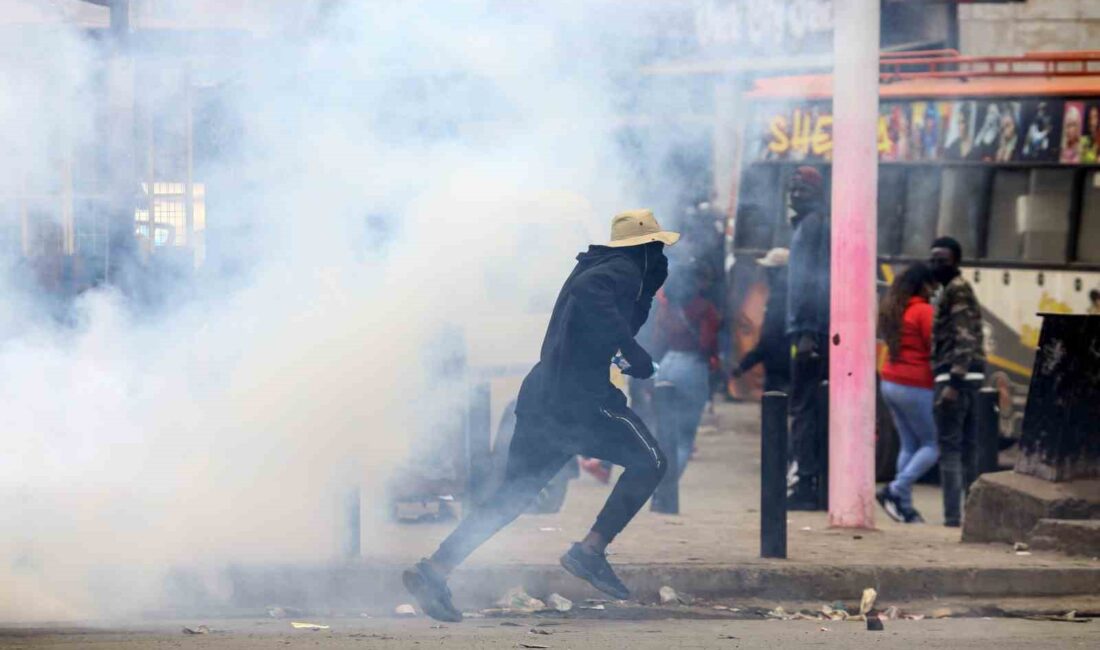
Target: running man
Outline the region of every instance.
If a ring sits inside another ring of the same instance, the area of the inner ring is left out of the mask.
[[[647,319],[654,296],[668,276],[668,261],[662,249],[677,242],[680,234],[662,230],[650,209],[626,211],[612,218],[610,243],[590,246],[566,280],[554,306],[538,362],[524,380],[516,405],[517,425],[509,450],[504,483],[457,526],[431,557],[403,572],[404,583],[426,614],[440,621],[461,622],[463,614],[454,606],[446,580],[450,573],[483,543],[516,518],[565,463],[577,455],[603,459],[625,468],[587,536],[568,550],[559,560],[566,570],[616,599],[627,599],[630,593],[606,560],[606,549],[650,497],[666,470],[666,461],[656,441],[641,420],[627,406],[626,396],[611,384],[609,368],[615,353],[620,352],[628,365],[624,373],[644,380],[655,373],[652,358],[634,338]]]

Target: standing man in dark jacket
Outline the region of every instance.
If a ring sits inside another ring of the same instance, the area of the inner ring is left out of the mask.
[[[625,396],[610,383],[610,363],[618,350],[629,365],[623,372],[643,380],[655,374],[652,358],[634,339],[647,318],[655,294],[668,276],[668,262],[662,249],[680,239],[677,233],[662,231],[650,210],[632,210],[613,217],[609,244],[589,246],[564,284],[557,299],[544,340],[539,361],[524,380],[516,405],[517,425],[509,450],[504,483],[485,503],[466,517],[431,557],[404,572],[404,583],[430,617],[458,623],[463,615],[453,606],[446,579],[450,572],[483,543],[518,516],[567,461],[577,455],[607,460],[626,468],[586,537],[561,557],[563,568],[617,599],[629,598],[629,592],[606,561],[606,548],[650,497],[666,470],[666,460],[644,423],[628,408]]]
[[[828,378],[828,343],[830,300],[830,226],[825,207],[823,177],[816,168],[803,166],[796,169],[789,184],[789,204],[793,212],[788,281],[788,307],[786,332],[795,349],[791,370],[790,408],[792,439],[798,478],[788,509],[799,510],[815,510],[819,509],[817,485],[826,459],[819,458],[820,440],[829,433],[820,426],[827,405],[822,398],[820,384]]]
[[[736,379],[760,363],[763,363],[765,372],[764,391],[789,391],[791,364],[791,344],[786,332],[786,322],[788,291],[787,267],[790,252],[784,248],[774,248],[756,262],[765,269],[769,289],[769,293],[765,309],[765,314],[756,346],[746,353],[731,373]]]
[[[984,379],[985,360],[981,309],[971,286],[961,275],[959,268],[962,257],[961,245],[954,238],[942,237],[932,243],[930,261],[934,275],[943,288],[935,307],[932,329],[932,362],[934,378],[933,408],[941,454],[939,463],[943,495],[945,526],[956,527],[961,524],[961,507],[970,486],[977,477],[975,449],[977,395]]]

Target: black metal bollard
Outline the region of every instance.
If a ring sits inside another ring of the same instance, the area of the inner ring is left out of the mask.
[[[466,500],[467,504],[476,508],[484,497],[492,478],[491,437],[491,418],[490,387],[488,382],[480,382],[473,385],[470,390],[466,423],[466,465],[467,473]]]
[[[977,397],[977,437],[976,446],[978,475],[989,472],[995,472],[999,470],[999,425],[998,402],[999,394],[996,388],[986,387],[980,390]]]
[[[817,397],[819,407],[818,411],[819,417],[816,429],[817,455],[819,467],[817,489],[817,504],[818,510],[828,510],[829,503],[829,383],[827,379],[819,384]]]
[[[761,557],[787,558],[787,470],[786,461],[787,457],[788,417],[787,394],[779,391],[764,392],[762,403],[761,438],[761,500],[760,551]]]
[[[679,497],[678,484],[680,471],[678,460],[677,449],[681,426],[678,420],[678,410],[674,406],[675,394],[674,386],[667,382],[658,382],[654,388],[654,403],[657,424],[655,436],[667,463],[666,473],[651,498],[651,511],[666,514],[679,514]]]

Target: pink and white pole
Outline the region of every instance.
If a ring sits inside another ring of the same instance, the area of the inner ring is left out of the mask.
[[[832,527],[873,528],[874,523],[876,371],[875,362],[877,207],[877,127],[878,117],[880,0],[834,0],[834,51],[831,276],[831,306],[829,416],[829,520]]]

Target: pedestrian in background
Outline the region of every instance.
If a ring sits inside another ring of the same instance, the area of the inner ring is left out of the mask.
[[[942,237],[932,243],[930,263],[935,279],[943,286],[934,311],[932,361],[934,376],[934,412],[941,454],[940,471],[943,493],[945,526],[958,527],[961,523],[961,507],[970,486],[977,477],[977,469],[975,452],[977,395],[984,379],[985,362],[981,310],[972,287],[961,275],[959,267],[962,259],[962,247],[954,238]]]
[[[787,267],[790,252],[785,248],[774,248],[756,262],[765,270],[769,291],[764,317],[757,344],[744,355],[731,374],[737,379],[762,362],[765,373],[764,391],[788,391],[791,371],[791,344],[786,332],[787,296],[788,290]]]
[[[933,417],[933,378],[931,360],[933,309],[928,301],[934,290],[935,280],[930,267],[921,262],[908,267],[892,284],[881,302],[879,314],[879,333],[888,350],[888,358],[881,371],[881,394],[890,412],[900,440],[900,448],[896,463],[897,472],[894,481],[877,491],[876,498],[888,515],[896,521],[907,523],[924,523],[923,519],[912,503],[912,486],[937,462],[939,454],[935,421]]]
[[[677,456],[679,472],[681,476],[693,452],[697,430],[705,407],[711,394],[709,377],[712,369],[719,367],[717,339],[721,318],[716,306],[702,293],[702,288],[697,276],[688,269],[679,273],[673,272],[665,286],[657,295],[657,307],[655,321],[655,349],[663,352],[659,361],[655,381],[658,386],[664,383],[671,384],[673,395],[671,406],[677,411],[674,420],[679,426],[677,437]]]
[[[791,372],[790,410],[792,439],[798,480],[788,505],[789,510],[817,510],[821,505],[818,501],[818,484],[825,459],[819,458],[822,438],[828,434],[820,425],[827,403],[822,399],[820,385],[828,376],[828,344],[830,297],[830,225],[825,206],[824,181],[820,172],[812,167],[804,166],[796,169],[790,180],[788,202],[793,214],[791,218],[793,229],[790,246],[787,322],[786,332],[795,349]]]

